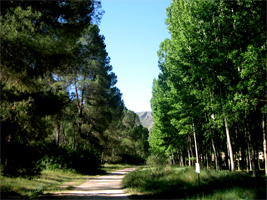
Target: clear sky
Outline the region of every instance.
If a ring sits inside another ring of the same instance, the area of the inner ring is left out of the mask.
[[[105,12],[100,23],[100,33],[105,36],[106,49],[111,59],[110,63],[113,67],[113,71],[117,76],[118,83],[116,85],[120,90],[123,95],[122,98],[127,108],[136,112],[147,111],[151,111],[150,102],[152,95],[152,87],[153,79],[158,77],[159,72],[157,52],[159,48],[160,43],[170,36],[165,23],[166,17],[166,8],[171,4],[171,0],[101,0],[102,8]]]

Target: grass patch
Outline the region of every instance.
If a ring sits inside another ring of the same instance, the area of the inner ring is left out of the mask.
[[[6,199],[25,199],[36,198],[41,195],[51,193],[60,190],[60,186],[64,183],[73,181],[75,180],[77,184],[84,182],[89,176],[84,176],[71,171],[63,170],[42,170],[40,177],[35,177],[31,179],[23,178],[19,177],[15,178],[6,177],[1,175],[1,198]]]
[[[3,176],[1,173],[1,199],[27,199],[38,198],[43,195],[48,195],[54,192],[73,189],[76,186],[81,184],[94,176],[88,176],[79,174],[74,171],[66,170],[54,169],[56,170],[43,170],[40,176],[29,179],[20,177],[14,178]],[[125,165],[115,164],[117,165],[109,164],[105,164],[98,173],[103,174],[113,171],[129,167],[133,167],[133,165]]]
[[[238,172],[221,171],[202,169],[200,175],[200,188],[198,185],[198,176],[193,167],[178,167],[166,165],[168,166],[163,166],[144,168],[139,168],[138,170],[128,173],[124,178],[122,182],[123,186],[128,192],[132,194],[132,198],[139,198],[143,199],[147,198],[158,199],[229,199],[266,199],[266,177],[261,177],[253,178],[248,173]]]

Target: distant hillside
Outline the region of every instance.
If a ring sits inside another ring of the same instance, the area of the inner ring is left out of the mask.
[[[153,120],[154,120],[152,114],[152,112],[150,111],[147,111],[143,112],[137,112],[137,114],[139,117],[140,121],[143,126],[148,128],[149,131],[152,131],[153,123],[154,123]]]

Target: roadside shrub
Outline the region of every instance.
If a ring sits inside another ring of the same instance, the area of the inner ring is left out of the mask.
[[[48,170],[49,169],[72,169],[79,173],[84,174],[95,174],[100,169],[101,163],[100,156],[95,151],[91,149],[87,149],[79,147],[78,148],[74,150],[70,148],[58,146],[55,142],[51,142],[53,143],[46,143],[42,148],[45,153],[43,157],[42,162]]]
[[[40,175],[40,173],[43,167],[41,163],[42,154],[39,152],[37,147],[35,146],[30,146],[16,142],[10,142],[2,141],[1,147],[3,151],[2,150],[1,157],[1,169],[4,176],[15,177],[25,177],[30,178],[34,176]]]
[[[146,163],[148,165],[155,165],[153,166],[159,165],[163,165],[167,163],[167,160],[165,155],[163,154],[165,153],[153,153],[147,158]]]
[[[95,152],[95,151],[91,149],[87,149],[79,148],[73,152],[72,157],[72,164],[71,168],[75,169],[78,172],[82,174],[96,174],[99,170],[101,166],[101,160],[100,155]]]
[[[5,151],[2,151],[1,158],[1,170],[4,176],[15,177],[25,177],[30,178],[39,175],[44,168],[49,169],[64,169],[73,170],[79,173],[84,174],[95,174],[100,170],[101,164],[100,155],[91,149],[87,149],[79,147],[74,150],[70,148],[58,146],[55,142],[39,144],[39,145],[30,146],[17,142],[9,142],[3,141],[1,147]]]
[[[42,160],[42,162],[48,170],[49,169],[66,169],[71,168],[72,164],[72,162],[70,158],[72,153],[72,152],[65,148],[61,147],[56,144],[56,142],[52,142],[50,143],[46,143],[41,146],[42,150],[44,153]]]

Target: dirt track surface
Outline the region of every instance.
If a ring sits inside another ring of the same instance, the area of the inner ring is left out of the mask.
[[[126,168],[126,169],[115,171],[102,176],[96,177],[93,178],[80,185],[75,187],[71,190],[58,192],[53,194],[49,199],[83,199],[95,200],[106,199],[108,199],[129,200],[128,195],[124,193],[124,192],[121,185],[122,180],[125,174],[136,169],[137,168]]]

